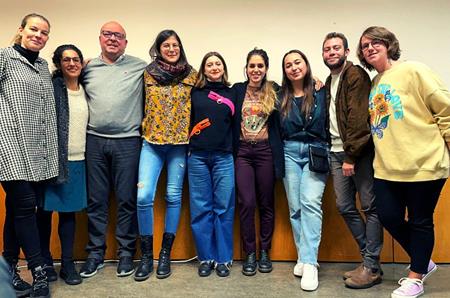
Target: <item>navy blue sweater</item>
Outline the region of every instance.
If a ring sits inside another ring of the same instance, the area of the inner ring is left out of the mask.
[[[195,125],[206,118],[209,118],[211,125],[202,130],[199,135],[194,135],[190,138],[189,149],[192,151],[200,150],[233,152],[233,141],[232,134],[233,118],[231,110],[226,104],[219,104],[208,97],[209,92],[212,91],[229,99],[235,104],[236,100],[234,91],[220,82],[207,82],[204,88],[193,88],[191,92],[191,124],[190,133]]]

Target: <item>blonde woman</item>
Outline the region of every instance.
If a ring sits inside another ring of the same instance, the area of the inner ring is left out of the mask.
[[[13,272],[13,285],[18,295],[26,295],[30,293],[34,297],[50,297],[47,278],[41,253],[35,209],[39,202],[42,189],[39,182],[58,176],[57,128],[56,121],[55,103],[51,78],[47,62],[39,57],[39,53],[44,47],[49,38],[50,28],[49,22],[44,16],[33,13],[23,17],[14,45],[0,50],[0,182],[6,194],[6,216],[3,234],[4,240],[4,248],[3,255],[9,264]],[[23,250],[30,270],[33,276],[33,284],[32,288],[21,280],[16,268],[20,247]]]

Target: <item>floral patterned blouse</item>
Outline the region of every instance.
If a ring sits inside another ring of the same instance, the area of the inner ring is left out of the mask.
[[[159,84],[147,71],[144,72],[145,92],[145,103],[144,118],[142,124],[142,130],[143,138],[150,143],[155,144],[188,144],[189,140],[190,115],[191,109],[191,90],[196,81],[197,73],[193,68],[188,76],[179,83],[164,86]]]

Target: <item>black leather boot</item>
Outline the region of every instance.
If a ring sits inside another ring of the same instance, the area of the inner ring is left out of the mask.
[[[43,267],[39,266],[31,270],[33,278],[32,290],[31,297],[38,298],[48,298],[50,297],[49,284],[47,278],[46,273]]]
[[[143,281],[149,278],[150,275],[153,270],[153,236],[141,236],[141,260],[138,266],[134,276],[135,281]]]
[[[267,250],[261,250],[260,253],[259,265],[258,270],[262,273],[268,273],[272,271],[272,263],[270,259],[269,254]]]
[[[170,255],[175,236],[175,234],[169,233],[164,233],[163,238],[162,244],[162,248],[159,255],[159,262],[157,268],[156,277],[160,279],[166,278],[171,275],[170,260]]]
[[[245,260],[243,264],[242,273],[247,276],[252,276],[256,274],[257,264],[256,258],[256,254],[255,252],[252,252],[248,253]]]

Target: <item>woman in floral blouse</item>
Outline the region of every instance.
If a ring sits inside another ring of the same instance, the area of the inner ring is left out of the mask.
[[[187,61],[181,40],[174,30],[165,30],[160,32],[150,50],[150,55],[153,60],[147,67],[144,73],[146,100],[145,101],[145,113],[142,125],[144,139],[140,159],[137,202],[137,211],[141,243],[142,259],[135,274],[135,281],[147,280],[153,269],[153,204],[158,180],[163,166],[167,163],[166,214],[164,235],[157,270],[157,278],[166,278],[171,274],[170,265],[170,254],[179,221],[181,209],[182,189],[186,165],[186,153],[189,140],[190,112],[191,108],[190,95],[191,89],[195,84],[197,73]]]

